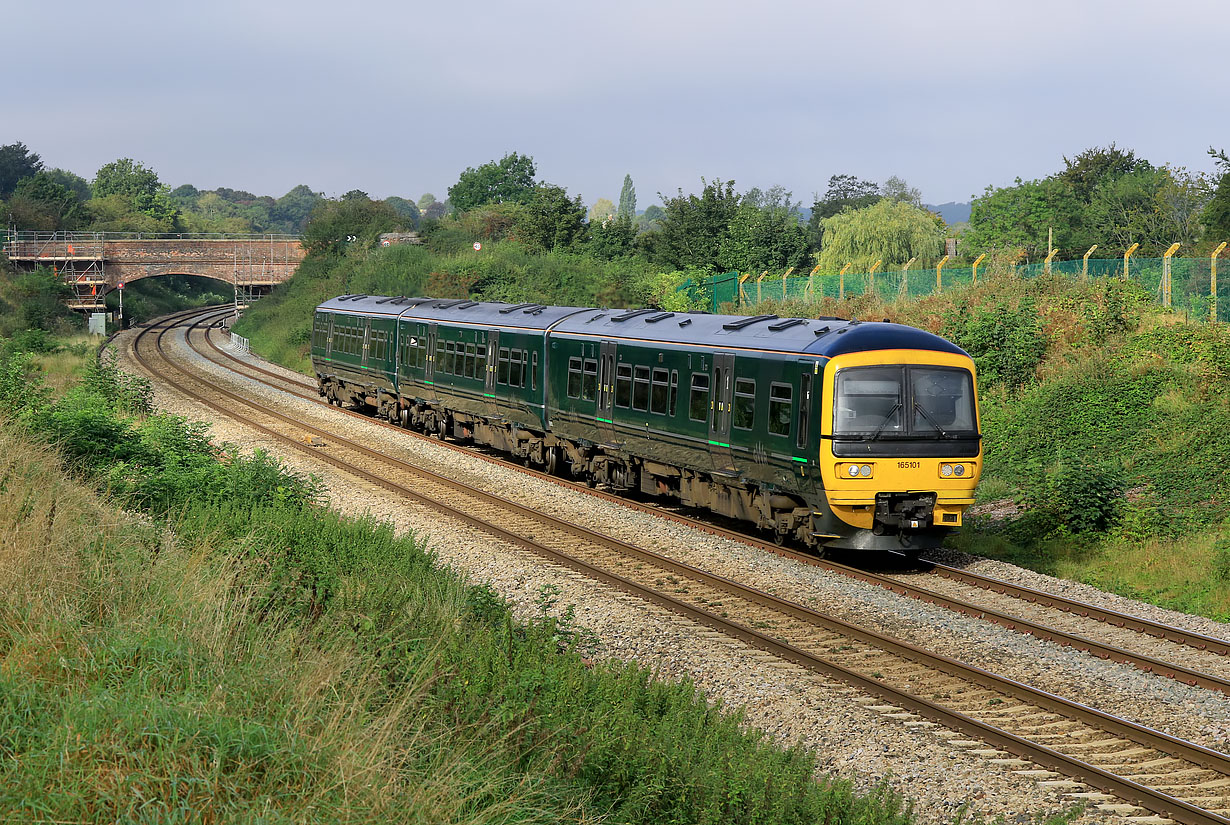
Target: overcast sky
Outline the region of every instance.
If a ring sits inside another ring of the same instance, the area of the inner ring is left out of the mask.
[[[834,173],[881,181],[895,174],[919,188],[926,202],[965,201],[986,187],[1050,174],[1081,149],[1114,141],[1149,160],[1209,172],[1208,146],[1230,147],[1229,2],[1140,0],[878,0],[846,2],[579,0],[324,3],[319,0],[174,3],[14,0],[5,6],[0,145],[20,140],[54,166],[91,178],[101,165],[123,156],[143,162],[171,186],[226,187],[279,196],[300,182],[334,197],[357,187],[377,198],[433,193],[442,200],[461,171],[515,151],[534,156],[539,176],[591,204],[601,196],[617,201],[625,172],[633,175],[640,209],[658,201],[657,193],[700,192],[702,178],[734,179],[739,190],[782,184],[807,206]]]

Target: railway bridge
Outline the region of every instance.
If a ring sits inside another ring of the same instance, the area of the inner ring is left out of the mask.
[[[121,233],[117,232],[42,232],[12,231],[4,234],[1,250],[20,272],[42,267],[49,268],[74,290],[68,302],[74,310],[102,311],[106,293],[143,278],[172,274],[195,275],[216,279],[234,287],[237,301],[246,302],[289,279],[306,254],[297,236],[277,234],[250,235]]]

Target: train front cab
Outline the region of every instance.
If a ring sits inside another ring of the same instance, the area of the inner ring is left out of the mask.
[[[974,365],[969,357],[953,353],[913,350],[884,350],[849,353],[833,357],[824,367],[820,465],[830,512],[826,531],[833,537],[821,541],[827,549],[888,550],[912,554],[939,546],[947,533],[962,524],[964,511],[972,504],[982,462]]]

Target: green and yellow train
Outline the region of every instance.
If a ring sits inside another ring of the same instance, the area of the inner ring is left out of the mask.
[[[603,309],[345,294],[318,306],[313,323],[312,357],[321,395],[336,404],[363,409],[406,427],[490,446],[547,470],[621,490],[659,496],[745,521],[772,533],[777,541],[795,540],[815,549],[892,550],[912,554],[938,545],[972,502],[982,462],[974,364],[965,352],[941,337],[908,326],[831,318],[810,319]]]

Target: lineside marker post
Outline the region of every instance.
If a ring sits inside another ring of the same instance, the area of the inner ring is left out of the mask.
[[[1088,261],[1093,252],[1098,248],[1098,244],[1093,244],[1083,256],[1082,279],[1088,281]]]
[[[1129,260],[1132,253],[1138,249],[1140,243],[1134,243],[1124,252],[1124,259],[1123,280],[1129,280],[1130,274],[1130,264]]]
[[[977,272],[979,264],[985,259],[987,253],[982,253],[974,260],[972,267],[972,281],[975,285],[977,282]]]
[[[1218,303],[1217,286],[1217,258],[1227,245],[1227,242],[1223,242],[1211,253],[1210,296],[1210,321],[1216,324],[1217,318],[1217,307]]]

